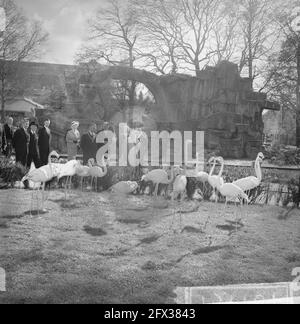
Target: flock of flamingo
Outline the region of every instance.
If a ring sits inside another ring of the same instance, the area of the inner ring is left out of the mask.
[[[42,210],[44,210],[45,195],[45,184],[55,178],[59,180],[66,177],[65,190],[65,199],[67,199],[67,190],[71,188],[72,178],[76,175],[81,178],[81,189],[83,190],[84,179],[91,178],[91,189],[98,179],[106,176],[108,172],[108,155],[103,157],[102,165],[97,165],[93,159],[89,160],[88,166],[83,166],[79,160],[72,160],[65,164],[53,163],[51,158],[55,157],[59,160],[59,154],[54,151],[49,154],[48,165],[36,169],[33,163],[27,175],[23,178],[21,182],[28,181],[31,188],[37,190],[37,196],[42,189]],[[211,200],[217,202],[218,198],[217,191],[226,199],[225,208],[229,202],[234,202],[236,206],[239,201],[242,205],[244,201],[249,204],[249,192],[259,186],[262,181],[262,172],[261,165],[264,159],[264,155],[259,153],[255,162],[255,171],[256,175],[238,180],[232,183],[226,183],[222,177],[224,170],[225,162],[222,157],[212,157],[208,163],[211,167],[209,174],[198,169],[198,165],[193,172],[193,176],[203,183],[205,188],[208,184],[212,187],[213,193]],[[184,168],[176,167],[171,167],[171,178],[166,170],[158,169],[149,172],[142,177],[142,182],[152,182],[155,186],[154,197],[158,196],[159,185],[173,185],[172,202],[180,196],[182,201],[185,197],[188,183],[187,171],[186,166]],[[124,181],[113,186],[110,190],[116,193],[128,195],[134,192],[138,189],[138,182]],[[218,175],[214,175],[217,164],[221,165],[220,171]],[[31,207],[32,212],[34,198],[32,193]]]

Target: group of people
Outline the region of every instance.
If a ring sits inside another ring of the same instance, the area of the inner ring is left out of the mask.
[[[50,151],[51,136],[50,125],[50,119],[45,119],[42,127],[40,129],[35,120],[31,122],[27,119],[23,119],[20,124],[19,128],[15,131],[13,118],[9,117],[3,128],[2,135],[2,153],[8,158],[10,158],[14,150],[16,158],[16,162],[21,164],[26,167],[30,167],[31,163],[34,162],[35,166],[38,167],[48,164],[48,158]]]
[[[81,136],[79,130],[78,130],[80,125],[78,121],[74,121],[71,125],[71,129],[67,132],[66,137],[68,155],[68,159],[71,160],[75,159],[79,149],[81,149],[83,156],[83,164],[87,166],[89,159],[96,159],[97,150],[106,143],[98,144],[96,143],[96,139],[98,132],[98,128],[96,123],[91,123],[88,129],[87,133]],[[107,122],[105,122],[101,131],[110,131],[108,130],[114,131],[113,127]]]
[[[15,151],[16,161],[26,167],[30,167],[33,162],[37,168],[48,164],[48,160],[51,144],[51,132],[50,127],[51,123],[49,119],[44,119],[42,127],[39,127],[36,121],[31,122],[27,119],[22,120],[19,128],[15,130],[13,118],[9,117],[6,122],[2,130],[2,134],[1,138],[2,142],[1,148],[4,155],[9,158]],[[96,142],[97,130],[97,125],[93,122],[89,127],[88,132],[81,136],[79,129],[80,123],[74,120],[71,125],[71,129],[67,131],[66,136],[67,151],[68,155],[68,160],[76,159],[79,149],[81,149],[83,156],[83,162],[86,166],[91,158],[95,159],[99,146]],[[109,130],[110,126],[109,123],[104,123],[104,130]]]

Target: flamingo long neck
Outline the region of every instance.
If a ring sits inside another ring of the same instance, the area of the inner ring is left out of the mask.
[[[257,177],[260,182],[262,181],[262,172],[259,158],[258,157],[255,163],[255,169]]]
[[[218,180],[217,189],[220,191],[224,185],[224,181],[222,177],[222,176],[224,169],[224,165],[225,163],[223,159],[222,162],[222,163],[220,171],[218,175]]]
[[[218,178],[221,179],[222,177],[222,175],[224,171],[224,165],[225,163],[223,159],[222,162],[222,163],[220,171],[218,175]]]
[[[175,179],[175,174],[174,169],[175,168],[171,167],[171,177],[168,182],[168,184],[172,184],[173,183]]]
[[[51,177],[53,174],[53,167],[51,158],[52,154],[52,152],[51,152],[48,157],[48,164],[50,169]]]
[[[214,160],[213,167],[211,169],[209,176],[212,176],[216,166],[216,160]]]

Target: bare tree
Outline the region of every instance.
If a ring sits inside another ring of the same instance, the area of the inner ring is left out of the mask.
[[[180,71],[188,71],[199,75],[201,71],[207,64],[229,58],[233,55],[234,43],[234,32],[237,21],[237,17],[232,15],[234,11],[229,9],[225,1],[217,0],[149,0],[139,1],[135,0],[136,5],[139,9],[139,24],[144,34],[145,42],[150,46],[141,48],[141,56],[149,59],[158,72],[165,73]],[[153,49],[149,51],[149,47]]]
[[[26,59],[30,59],[36,57],[42,44],[47,40],[47,34],[43,30],[40,22],[34,21],[29,21],[12,0],[0,0],[0,6],[5,9],[6,17],[6,28],[2,35],[2,38],[0,42],[0,85],[1,107],[1,116],[3,120],[5,117],[5,106],[7,98],[15,94],[15,84],[17,80],[17,74],[20,62]]]
[[[137,20],[136,13],[129,1],[111,0],[107,0],[105,5],[100,9],[97,12],[94,18],[89,21],[89,35],[86,45],[82,48],[81,53],[77,56],[77,61],[84,61],[97,60],[99,63],[102,59],[107,63],[115,65],[126,65],[133,69],[136,59],[134,53],[137,43],[139,37],[139,33],[136,22]],[[128,81],[126,89],[129,87],[129,105],[134,105],[136,83],[132,81]]]
[[[180,62],[179,61],[180,50],[176,38],[178,22],[178,14],[175,9],[177,4],[177,2],[173,0],[163,1],[165,0],[132,0],[132,4],[136,9],[139,18],[137,24],[142,32],[140,37],[139,46],[137,50],[137,57],[141,59],[140,65],[143,66],[152,67],[153,72],[157,72],[163,74],[175,73],[178,71]]]
[[[246,69],[249,79],[253,81],[261,74],[261,70],[266,62],[268,57],[274,50],[274,46],[277,43],[279,35],[279,30],[277,27],[275,16],[275,12],[279,2],[275,0],[238,0],[236,4],[239,17],[239,29],[241,37],[240,42],[240,60],[239,64],[240,72],[243,73]]]

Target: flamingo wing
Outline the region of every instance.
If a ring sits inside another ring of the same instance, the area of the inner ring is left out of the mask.
[[[254,189],[260,185],[260,180],[259,182],[258,178],[251,176],[253,177],[249,177],[238,180],[232,183],[242,189],[245,193],[245,191],[249,191],[253,189]]]
[[[147,174],[147,179],[155,183],[162,183],[160,184],[168,183],[168,181],[169,181],[167,172],[163,170],[157,169],[158,170],[154,170]]]
[[[27,177],[28,180],[33,182],[36,183],[41,183],[49,181],[48,178],[47,173],[42,169],[36,169],[36,170],[30,173]]]
[[[220,181],[218,177],[219,176],[210,176],[208,179],[209,184],[214,188],[217,188],[219,184],[219,180]]]
[[[196,177],[200,179],[201,182],[208,182],[209,176],[206,172],[199,172]]]
[[[223,196],[230,199],[242,198],[248,201],[249,201],[249,198],[244,192],[241,188],[234,184],[230,183],[231,184],[225,184],[220,188],[220,192],[222,195]]]
[[[187,178],[184,176],[177,176],[174,183],[173,187],[175,192],[184,192],[186,190],[187,184]]]

